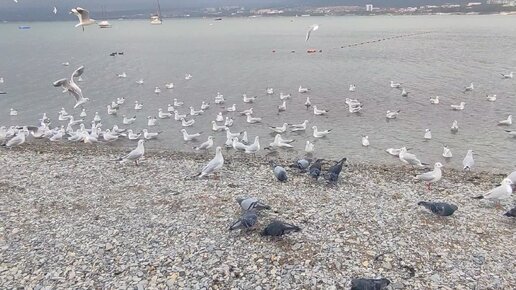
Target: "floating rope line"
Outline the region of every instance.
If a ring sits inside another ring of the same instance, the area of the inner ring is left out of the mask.
[[[396,39],[415,36],[427,34],[431,33],[433,32],[427,31],[425,32],[420,32],[408,34],[399,35],[373,40],[350,44],[341,46],[340,48],[330,48],[329,50],[341,49],[360,46],[368,44],[376,43],[388,40]],[[321,49],[315,49],[311,48],[313,49],[307,49],[306,53],[321,53],[324,51]],[[295,53],[296,51],[291,49],[290,53]],[[276,50],[272,50],[272,53],[276,53]]]

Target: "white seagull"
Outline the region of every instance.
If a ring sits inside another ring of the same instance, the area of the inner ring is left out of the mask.
[[[222,149],[220,146],[216,148],[216,154],[214,158],[205,166],[203,167],[201,171],[198,175],[199,179],[205,176],[215,172],[222,168],[222,167],[224,163],[224,159],[222,153]]]
[[[441,168],[444,166],[440,163],[439,162],[435,163],[434,168],[433,170],[419,175],[416,175],[415,178],[417,180],[421,180],[427,183],[428,190],[431,190],[431,184],[440,180],[442,176],[442,173]]]
[[[83,74],[84,70],[84,66],[81,66],[75,70],[72,74],[70,78],[70,80],[64,78],[56,81],[53,84],[54,87],[63,87],[64,91],[64,92],[68,92],[76,99],[76,103],[74,107],[75,108],[84,104],[89,101],[89,98],[84,98],[82,92],[82,91],[78,85],[74,82],[74,77],[79,77]]]
[[[445,144],[443,148],[443,152],[442,156],[445,158],[450,158],[452,157],[452,153],[450,149],[449,149]]]
[[[512,125],[512,115],[510,115],[506,118],[508,119],[503,120],[498,122],[498,125]]]
[[[402,147],[399,154],[399,158],[403,163],[408,164],[414,166],[424,167],[425,163],[424,165],[414,154],[408,153],[406,148],[404,147]]]
[[[332,129],[322,131],[318,131],[317,125],[312,127],[313,131],[313,137],[316,138],[320,138],[324,137],[329,134],[332,130]]]
[[[143,139],[138,141],[138,143],[137,147],[128,154],[116,160],[116,161],[120,161],[121,165],[122,164],[128,161],[134,161],[137,166],[139,165],[139,159],[143,157],[145,152],[144,145],[145,139],[144,141]]]
[[[81,26],[84,32],[84,26],[86,26],[91,25],[96,23],[94,19],[90,19],[88,11],[80,7],[79,7],[71,9],[70,15],[71,13],[75,14],[78,17],[79,21],[80,22],[74,26],[77,27]]]
[[[466,171],[470,171],[471,169],[474,165],[473,150],[468,150],[466,155],[464,159],[463,160],[463,170]]]
[[[464,102],[462,102],[458,105],[451,105],[452,110],[464,110],[465,106],[466,103]]]
[[[182,129],[180,130],[183,135],[183,138],[185,142],[191,141],[195,139],[201,135],[201,133],[190,134],[189,135],[185,129]]]

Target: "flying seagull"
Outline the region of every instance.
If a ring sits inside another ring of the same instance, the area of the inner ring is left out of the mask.
[[[306,37],[305,41],[307,42],[309,39],[312,32],[318,30],[319,26],[316,24],[312,24],[314,25],[311,25],[306,35]]]
[[[82,91],[78,85],[74,82],[74,77],[79,77],[83,74],[84,70],[84,66],[77,68],[72,74],[69,80],[65,78],[56,81],[52,84],[56,87],[60,87],[59,86],[63,87],[65,91],[69,92],[76,99],[76,103],[74,107],[75,108],[84,104],[89,101],[89,98],[84,98],[82,92]]]
[[[89,16],[89,12],[86,10],[80,7],[79,7],[71,9],[70,15],[71,13],[75,14],[79,19],[79,23],[74,26],[77,27],[82,26],[83,32],[84,30],[84,26],[86,26],[91,25],[96,23],[94,19],[90,19]]]

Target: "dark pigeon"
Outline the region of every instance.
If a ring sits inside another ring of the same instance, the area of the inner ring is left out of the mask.
[[[505,213],[504,215],[510,217],[516,217],[516,207],[513,208]]]
[[[319,178],[321,171],[321,161],[322,163],[323,159],[317,159],[309,168],[309,175],[315,179],[317,180]]]
[[[290,233],[291,232],[298,232],[302,229],[297,226],[279,221],[277,220],[273,220],[261,233],[262,236],[273,236],[275,237]]]
[[[387,279],[384,278],[380,279],[353,279],[351,283],[351,290],[381,290],[386,288],[390,283],[391,282]]]
[[[256,223],[258,218],[256,212],[252,211],[247,211],[242,214],[242,215],[240,219],[239,219],[234,223],[230,226],[229,230],[242,229],[249,229],[253,227]]]
[[[280,182],[284,182],[288,179],[286,170],[282,167],[275,164],[275,163],[271,161],[271,164],[273,168],[273,172],[275,176]]]
[[[334,183],[337,182],[339,176],[341,171],[342,171],[343,164],[347,159],[348,158],[344,158],[329,168],[328,173],[326,177],[328,180],[329,181]]]
[[[237,198],[236,200],[244,211],[255,210],[260,210],[264,209],[268,210],[272,208],[255,198],[250,197],[252,198]]]
[[[442,202],[428,202],[422,201],[417,203],[419,204],[417,205],[422,205],[433,213],[440,216],[450,216],[459,208],[455,205]]]

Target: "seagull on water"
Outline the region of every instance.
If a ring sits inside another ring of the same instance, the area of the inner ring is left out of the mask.
[[[308,122],[308,120],[304,120],[304,122],[300,124],[291,124],[292,129],[291,131],[293,132],[298,131],[302,131],[306,130]]]
[[[321,131],[318,130],[317,126],[314,126],[312,127],[313,131],[313,137],[316,138],[320,138],[324,137],[329,134],[332,130],[332,129]]]
[[[401,83],[395,83],[395,82],[391,80],[390,85],[391,88],[401,88]]]
[[[458,122],[457,120],[454,120],[451,127],[451,132],[453,133],[457,133],[459,129]]]
[[[486,100],[491,102],[495,102],[497,98],[497,95],[495,94],[490,94],[486,95]]]
[[[355,92],[356,90],[356,85],[352,84],[350,84],[349,87],[349,91],[351,92]]]
[[[149,140],[153,139],[157,139],[158,135],[162,132],[148,132],[147,128],[142,130],[144,138],[145,139]]]
[[[190,134],[189,135],[185,129],[181,129],[180,132],[182,133],[184,141],[186,142],[191,141],[195,139],[201,135],[201,133]]]
[[[451,150],[445,145],[443,147],[443,152],[442,156],[445,158],[451,158],[452,156]]]
[[[470,85],[464,88],[463,93],[470,92],[468,91],[473,91],[474,89],[474,84],[472,83],[470,83]]]
[[[90,19],[89,14],[89,13],[87,10],[80,7],[75,8],[71,9],[70,14],[74,14],[78,17],[79,21],[80,22],[74,26],[77,27],[81,26],[84,32],[84,26],[86,26],[91,25],[96,23],[94,19]]]
[[[514,74],[515,73],[511,72],[508,74],[503,74],[503,73],[501,74],[503,79],[512,79],[514,75]]]
[[[406,147],[402,147],[399,154],[399,158],[403,163],[415,166],[423,167],[428,164],[426,164],[422,163],[415,155],[407,152],[407,148]]]
[[[76,105],[75,103],[74,108],[76,108],[83,105],[90,100],[88,99],[90,98],[84,98],[82,92],[81,88],[74,82],[74,77],[79,77],[83,74],[84,70],[84,66],[81,66],[75,70],[72,74],[69,80],[64,78],[56,81],[53,84],[54,87],[63,87],[63,88],[65,92],[69,92],[76,100]]]
[[[208,150],[213,147],[214,141],[212,140],[214,140],[213,136],[208,136],[208,140],[204,142],[198,146],[192,148],[196,151],[204,150]]]
[[[318,109],[316,105],[314,105],[313,108],[314,115],[323,115],[328,113],[330,111],[328,110],[323,110]]]
[[[369,140],[367,135],[363,136],[362,137],[362,146],[367,147],[370,145]]]
[[[456,104],[451,105],[452,110],[458,110],[456,111],[464,110],[465,106],[466,103],[464,102],[462,102],[458,105],[454,105]]]
[[[430,103],[433,104],[439,104],[439,96],[434,96],[436,97],[430,97]]]
[[[473,154],[473,150],[468,150],[466,155],[464,159],[463,160],[463,170],[466,171],[470,171],[473,166],[475,162],[474,161]]]
[[[250,113],[246,113],[247,117],[246,121],[251,124],[257,123],[261,122],[262,118],[256,117],[252,117],[252,115]]]
[[[393,119],[397,118],[397,117],[399,114],[401,110],[393,111],[388,110],[386,113],[386,118],[389,119]]]
[[[498,122],[498,125],[506,125],[504,126],[512,125],[512,115],[510,115],[506,118],[508,119],[503,120]]]
[[[425,129],[424,139],[427,140],[433,139],[432,138],[431,130],[429,129]]]
[[[17,116],[18,115],[18,111],[12,108],[10,108],[10,116]]]
[[[136,120],[136,116],[130,117],[129,118],[124,115],[123,116],[123,123],[124,125],[128,125],[133,124]]]
[[[246,103],[253,103],[256,99],[256,97],[247,97],[247,95],[245,94],[243,94],[243,102]]]
[[[278,133],[283,133],[287,130],[288,124],[286,123],[285,122],[282,126],[278,127],[269,126],[269,130],[270,129],[275,132]]]
[[[313,153],[315,148],[314,144],[307,140],[305,145],[305,149],[304,149],[306,153]]]

